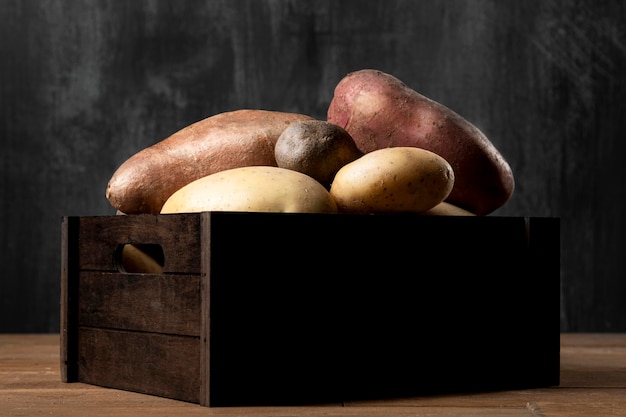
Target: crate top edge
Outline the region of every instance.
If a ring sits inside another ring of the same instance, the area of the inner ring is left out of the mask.
[[[152,217],[171,216],[186,217],[209,216],[217,215],[220,216],[239,216],[243,215],[262,216],[299,216],[303,217],[308,216],[333,216],[356,217],[396,217],[442,219],[448,218],[459,219],[457,218],[478,219],[560,219],[560,216],[534,216],[530,215],[524,216],[494,215],[471,216],[455,215],[423,215],[416,213],[289,213],[267,212],[218,211],[205,211],[201,212],[177,213],[160,214],[156,213],[120,214],[75,215],[62,215],[62,219],[78,219],[87,218],[91,219],[104,218],[115,218],[121,216],[154,218]]]

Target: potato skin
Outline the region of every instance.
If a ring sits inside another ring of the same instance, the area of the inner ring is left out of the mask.
[[[421,213],[422,215],[439,216],[476,216],[475,214],[468,211],[459,207],[453,205],[444,201],[430,209]]]
[[[305,120],[290,124],[283,132],[277,140],[274,150],[277,166],[301,172],[314,178],[328,189],[336,173],[343,166],[363,155],[349,134],[342,127],[320,120]]]
[[[444,200],[449,194],[453,187],[455,175],[450,164],[437,154],[426,150],[414,147],[395,147],[375,150],[344,166],[338,171],[331,186],[330,193],[335,200],[340,212],[355,213],[388,213],[409,212],[420,213],[433,208]]]
[[[162,207],[161,214],[210,211],[276,212],[281,213],[337,213],[336,203],[326,188],[311,177],[297,171],[271,166],[250,166],[224,170],[196,180],[181,188],[171,195]]]
[[[121,258],[123,268],[126,273],[142,273],[161,274],[163,271],[163,266],[156,261],[151,255],[142,250],[142,248],[133,244],[125,244],[122,249]]]
[[[340,126],[350,133],[359,148],[365,153],[382,148],[402,146],[415,146],[435,152],[450,163],[456,175],[455,186],[446,201],[479,215],[484,215],[492,212],[506,203],[514,191],[514,178],[510,166],[493,144],[478,128],[447,107],[420,94],[392,75],[374,69],[365,69],[347,74],[337,85],[327,112],[327,120]]]
[[[113,207],[126,214],[149,213],[159,213],[164,203],[176,190],[197,179],[221,171],[238,167],[263,165],[276,166],[274,148],[276,141],[285,128],[294,121],[313,119],[307,115],[292,113],[252,109],[241,109],[214,115],[185,127],[163,140],[136,153],[119,166],[109,181],[106,191],[106,197]]]

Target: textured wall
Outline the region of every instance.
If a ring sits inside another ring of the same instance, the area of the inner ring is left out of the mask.
[[[219,112],[240,108],[258,108],[306,113],[323,119],[335,85],[348,71],[373,67],[393,74],[420,92],[451,107],[481,128],[509,160],[518,181],[513,199],[495,214],[519,216],[560,216],[562,228],[562,331],[626,331],[626,290],[624,246],[624,134],[626,126],[626,7],[621,0],[536,0],[517,2],[474,0],[399,1],[328,0],[112,1],[52,1],[4,0],[0,3],[0,136],[3,144],[0,154],[0,255],[3,267],[0,279],[0,332],[48,332],[59,331],[60,219],[64,215],[114,214],[103,194],[109,177],[127,157],[195,121]]]

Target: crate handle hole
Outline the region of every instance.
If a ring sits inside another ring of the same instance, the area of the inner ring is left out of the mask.
[[[130,273],[142,273],[159,274],[163,273],[163,269],[165,262],[164,253],[162,247],[158,244],[124,243],[117,246],[115,253],[115,263],[119,272]]]

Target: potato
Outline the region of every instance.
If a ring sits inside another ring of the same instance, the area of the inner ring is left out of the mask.
[[[419,214],[425,215],[438,216],[474,216],[476,215],[466,210],[459,207],[453,205],[444,201],[430,209]]]
[[[441,156],[451,164],[455,174],[455,185],[446,201],[479,215],[487,214],[506,204],[514,190],[514,178],[510,166],[493,144],[477,127],[447,107],[418,93],[390,74],[375,70],[365,69],[348,74],[337,85],[327,112],[327,121],[338,125],[348,131],[361,151],[366,153],[382,148],[402,146],[413,146],[429,150]]]
[[[314,178],[328,189],[336,173],[343,166],[363,155],[349,134],[342,127],[320,120],[305,120],[291,123],[279,137],[275,146],[275,155],[277,166],[301,172]]]
[[[163,265],[156,260],[153,256],[145,251],[140,245],[130,244],[125,244],[122,249],[121,256],[121,265],[124,271],[128,273],[142,273],[161,274],[163,271]]]
[[[328,190],[316,180],[300,172],[272,166],[253,166],[236,168],[219,172],[193,181],[175,192],[168,198],[161,210],[162,214],[190,212],[215,211],[276,212],[287,213],[337,213],[337,207]]]
[[[164,203],[174,192],[192,181],[217,172],[238,167],[263,165],[276,166],[274,148],[276,141],[285,128],[293,122],[313,118],[302,114],[250,109],[243,109],[212,116],[185,127],[167,138],[133,155],[116,170],[109,182],[106,191],[106,197],[114,208],[126,214],[149,213],[159,213]]]
[[[450,164],[438,155],[430,151],[414,147],[396,147],[375,150],[344,166],[337,173],[329,191],[341,212],[360,213],[424,212],[443,202],[453,188],[455,175]]]

